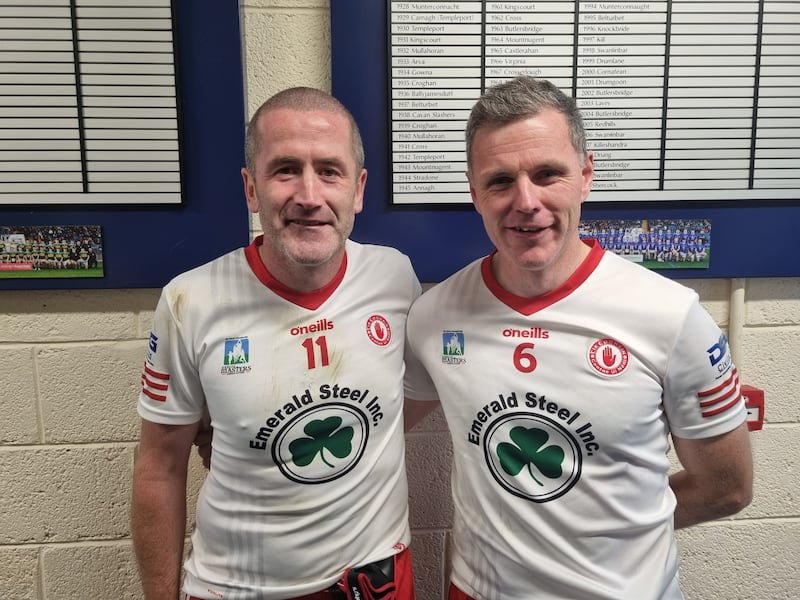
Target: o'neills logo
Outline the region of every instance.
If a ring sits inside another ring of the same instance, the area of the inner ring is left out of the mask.
[[[303,335],[330,330],[334,328],[334,322],[325,318],[323,318],[309,325],[303,325],[290,328],[290,333],[292,336]]]
[[[550,332],[539,327],[532,327],[528,329],[520,329],[508,328],[504,329],[502,333],[503,337],[520,338],[549,339]]]

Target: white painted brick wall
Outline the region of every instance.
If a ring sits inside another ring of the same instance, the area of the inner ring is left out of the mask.
[[[137,433],[136,392],[149,326],[158,295],[158,290],[118,290],[114,291],[0,292],[0,551],[0,598],[27,600],[141,599],[129,535],[128,512],[131,473]],[[800,364],[800,279],[756,279],[746,281],[746,316],[739,367],[745,382],[766,389],[766,429],[753,434],[756,469],[755,501],[740,516],[679,532],[683,584],[688,600],[785,600],[798,598],[800,542]],[[266,97],[284,87],[301,84],[330,89],[330,41],[327,0],[244,0],[243,5],[247,83],[248,115]],[[442,415],[438,411],[407,436],[414,554],[419,600],[438,600],[445,585],[451,506],[448,477],[451,446]],[[695,288],[718,323],[727,328],[731,284],[728,280],[695,280],[683,282]],[[189,495],[194,498],[202,479],[202,469],[194,457]]]

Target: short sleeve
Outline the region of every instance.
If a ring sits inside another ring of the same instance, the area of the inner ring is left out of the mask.
[[[422,401],[438,401],[438,394],[434,384],[429,374],[418,357],[414,345],[414,331],[422,326],[423,311],[415,310],[416,302],[409,313],[406,331],[404,388],[406,398]]]
[[[138,402],[138,412],[141,418],[158,423],[179,425],[193,423],[201,419],[205,400],[193,354],[184,337],[184,333],[177,323],[168,300],[169,295],[165,289],[158,302],[148,343],[141,381],[142,387]]]
[[[733,363],[727,338],[696,298],[690,306],[671,352],[665,377],[663,401],[671,432],[680,437],[695,439],[710,437],[728,432],[739,426],[746,418],[746,409],[742,398],[738,371]]]

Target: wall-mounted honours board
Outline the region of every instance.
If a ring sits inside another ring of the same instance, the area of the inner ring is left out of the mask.
[[[588,141],[596,162],[595,184],[583,211],[584,219],[708,221],[713,225],[713,245],[708,269],[669,269],[670,277],[800,276],[800,262],[789,244],[800,232],[800,3],[768,0],[670,0],[659,2],[467,1],[377,2],[357,0],[331,4],[334,93],[352,109],[364,134],[369,173],[366,208],[356,223],[355,238],[396,246],[410,255],[423,281],[437,281],[491,249],[479,218],[471,207],[466,181],[463,130],[471,106],[485,88],[521,73],[549,79],[577,100],[584,115]]]
[[[0,289],[161,287],[174,275],[248,242],[249,221],[241,184],[245,119],[239,6],[235,3],[212,0],[39,0],[27,3],[0,0],[0,179]],[[62,269],[58,260],[51,261],[60,272],[51,275],[36,247],[57,244],[67,247],[87,245],[83,231],[99,232],[91,243],[103,270],[90,276],[86,269]]]

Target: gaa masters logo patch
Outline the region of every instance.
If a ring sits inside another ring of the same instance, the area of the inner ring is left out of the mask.
[[[220,373],[224,375],[231,375],[251,372],[250,359],[249,337],[238,337],[236,338],[228,338],[224,340],[224,349],[223,362]]]
[[[462,364],[467,362],[464,357],[465,351],[465,336],[462,330],[451,331],[442,331],[442,362],[446,364]]]

